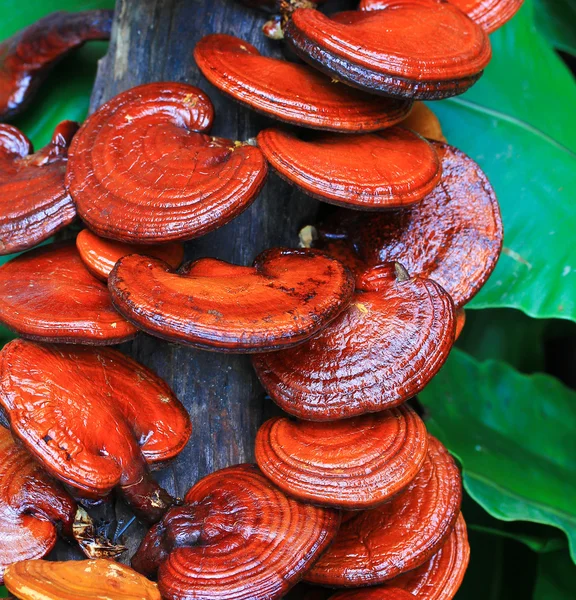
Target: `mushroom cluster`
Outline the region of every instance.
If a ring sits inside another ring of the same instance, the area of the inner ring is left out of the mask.
[[[11,125],[0,125],[0,253],[29,250],[79,216],[86,227],[72,240],[31,249],[0,267],[0,322],[20,335],[0,352],[0,403],[5,429],[0,429],[0,565],[9,591],[21,599],[48,598],[278,599],[299,581],[335,590],[332,599],[449,600],[457,591],[469,561],[466,527],[461,511],[461,471],[444,446],[429,434],[413,400],[441,368],[465,322],[464,307],[488,279],[500,254],[503,234],[498,202],[486,176],[473,160],[446,142],[435,114],[420,101],[462,94],[479,79],[491,56],[488,34],[514,15],[521,1],[362,0],[359,10],[327,16],[308,0],[247,0],[243,3],[275,13],[276,33],[305,64],[267,57],[243,40],[225,34],[206,35],[195,48],[194,60],[208,81],[226,95],[280,123],[240,142],[209,135],[215,111],[206,92],[182,82],[147,83],[123,92],[98,108],[82,125],[60,123],[50,144],[35,154],[26,136]],[[191,436],[190,415],[163,380],[110,346],[144,334],[208,351],[252,354],[252,365],[268,396],[287,414],[267,420],[256,434],[254,464],[235,465],[203,477],[179,500],[158,485],[151,472],[179,455]],[[300,231],[301,248],[268,248],[247,267],[207,257],[183,265],[184,243],[221,227],[246,209],[262,189],[270,167],[284,180],[327,205],[320,221]],[[19,109],[58,57],[87,40],[109,35],[110,13],[54,14],[3,44],[0,108],[4,117]],[[107,501],[113,493],[122,497],[139,520],[150,527],[129,568],[103,558],[114,552],[86,552],[94,560],[65,563],[42,562],[59,532],[72,540],[77,508]]]

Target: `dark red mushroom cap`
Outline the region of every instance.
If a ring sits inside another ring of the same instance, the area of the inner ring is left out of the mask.
[[[436,373],[447,358],[454,340],[455,327],[453,303],[448,294],[433,281],[417,277],[409,278],[401,266],[387,264],[374,267],[358,277],[355,294],[350,305],[336,320],[307,342],[294,348],[254,357],[253,363],[260,380],[272,398],[283,410],[302,419],[324,421],[347,418],[396,406],[419,392]]]
[[[273,600],[283,596],[326,548],[336,534],[340,518],[337,511],[315,507],[287,497],[267,480],[254,465],[239,465],[218,471],[200,480],[186,495],[184,506],[171,509],[161,521],[149,531],[132,561],[135,569],[149,576],[158,575],[159,590],[165,600],[181,600],[185,598],[252,600]]]
[[[319,231],[320,239],[333,244],[343,244],[349,247],[340,254],[354,250],[365,264],[372,265],[399,260],[411,274],[429,277],[441,285],[452,297],[456,306],[460,307],[469,302],[487,280],[495,267],[502,247],[503,231],[499,207],[494,191],[486,176],[477,164],[462,152],[450,145],[434,142],[435,147],[442,158],[442,182],[422,202],[409,209],[366,216],[358,213],[341,211]]]
[[[109,287],[114,304],[123,315],[151,335],[200,348],[234,352],[259,352],[291,346],[309,338],[335,318],[346,306],[353,292],[353,279],[349,271],[339,262],[323,253],[312,250],[271,249],[257,256],[253,267],[238,266],[213,259],[202,259],[184,266],[177,274],[163,262],[138,255],[126,256],[117,263],[109,278]]]
[[[55,12],[34,23],[0,44],[0,118],[5,119],[13,116],[22,110],[54,64],[73,49],[90,40],[107,40],[110,36],[113,12],[106,10],[95,10],[82,12]]]
[[[139,254],[154,257],[162,260],[174,268],[179,267],[184,256],[184,246],[180,243],[172,243],[160,245],[132,245],[99,237],[86,228],[77,235],[76,244],[79,253],[86,267],[94,276],[106,281],[116,262],[124,256],[131,254]]]
[[[134,338],[137,329],[114,310],[107,287],[91,275],[85,267],[74,244],[67,243],[44,246],[28,252],[13,259],[0,268],[0,322],[24,337],[41,341],[91,344],[95,345],[114,344]]]
[[[265,181],[267,166],[261,151],[256,147],[206,135],[213,118],[213,107],[208,97],[200,89],[181,83],[152,83],[136,87],[120,94],[102,106],[85,121],[74,140],[70,150],[66,182],[81,217],[97,235],[130,243],[155,243],[190,239],[207,233],[230,221],[248,207],[255,198]]]
[[[15,443],[9,431],[0,426],[0,583],[2,582],[4,571],[8,565],[22,560],[44,557],[56,544],[58,529],[70,535],[76,509],[76,503],[61,486],[47,474],[25,449]]]
[[[42,345],[22,340],[14,340],[4,347],[0,355],[0,403],[5,410],[13,432],[48,471],[78,491],[82,497],[98,499],[104,497],[117,486],[140,517],[149,521],[157,521],[173,500],[151,478],[146,463],[164,463],[177,455],[188,441],[192,427],[187,412],[163,380],[144,367],[115,350],[77,346]]]
[[[65,188],[64,181],[68,147],[78,127],[76,123],[65,120],[56,127],[51,142],[36,153],[32,153],[32,146],[28,139],[17,129],[11,125],[0,124],[0,254],[8,254],[27,249],[45,240],[74,219],[76,215],[76,210],[71,198]]]
[[[337,593],[329,598],[329,600],[414,600],[415,596],[400,588],[394,588],[385,586],[374,586],[376,587],[363,588],[356,590],[351,590]]]
[[[381,504],[410,483],[420,470],[427,453],[428,439],[424,423],[411,408],[404,406],[375,414],[335,422],[319,423],[276,417],[264,423],[257,434],[255,450],[256,461],[265,475],[286,493],[303,501],[321,505],[352,509],[367,509]]]
[[[294,12],[285,30],[285,37],[295,52],[309,64],[347,84],[376,93],[416,99],[439,99],[463,93],[479,78],[491,57],[490,43],[485,31],[454,6],[434,0],[390,0],[386,9],[368,12],[350,11],[329,17],[314,9],[301,9]]]
[[[308,140],[299,138],[295,134],[275,129],[264,130],[257,136],[258,144],[267,159],[281,177],[319,200],[356,209],[375,210],[406,206],[420,201],[435,188],[441,177],[441,164],[436,152],[429,142],[406,128],[394,127],[378,133],[345,136],[331,133],[317,134]]]
[[[305,576],[305,580],[311,583],[337,587],[354,587],[378,584],[419,566],[431,558],[442,546],[452,531],[460,511],[461,495],[461,480],[459,470],[446,449],[434,438],[430,436],[428,455],[421,470],[413,481],[390,501],[377,508],[362,512],[342,525],[333,543]]]
[[[219,89],[250,108],[282,121],[310,128],[346,132],[374,131],[392,126],[405,118],[411,110],[412,102],[403,99],[377,98],[342,84],[337,84],[308,66],[263,56],[249,43],[229,35],[215,34],[204,37],[197,45],[194,52],[196,63],[207,79]]]

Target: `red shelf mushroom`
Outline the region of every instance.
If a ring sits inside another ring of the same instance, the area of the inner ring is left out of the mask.
[[[401,262],[411,274],[431,278],[443,287],[452,297],[456,306],[460,307],[469,302],[487,280],[495,267],[502,247],[503,231],[499,207],[494,191],[486,176],[474,161],[452,146],[434,142],[435,147],[442,158],[443,181],[422,202],[408,210],[366,215],[355,212],[339,211],[325,226],[319,228],[320,244],[325,240],[332,247],[344,246],[337,250],[339,257],[356,255],[368,266],[396,260]]]
[[[161,245],[132,245],[99,237],[86,228],[77,235],[76,245],[81,258],[91,274],[100,279],[106,281],[116,262],[125,255],[136,254],[150,256],[162,260],[173,268],[179,267],[184,257],[184,246],[180,243],[173,243]]]
[[[335,83],[317,71],[307,66],[286,61],[262,56],[254,46],[238,38],[229,35],[215,34],[204,37],[196,46],[194,54],[197,65],[208,80],[219,89],[250,108],[278,120],[310,128],[346,132],[363,132],[380,130],[392,126],[406,117],[410,111],[412,103],[403,99],[377,98],[344,85]]]
[[[24,108],[51,69],[58,61],[72,50],[91,40],[105,40],[109,38],[112,24],[112,11],[103,10],[80,12],[55,12],[34,23],[0,44],[0,118],[5,119],[14,116]]]
[[[74,501],[62,487],[45,472],[26,450],[16,444],[8,430],[0,426],[0,585],[7,566],[18,561],[45,556],[55,545],[59,528],[71,538],[76,506]]]
[[[434,438],[430,436],[428,455],[420,472],[406,488],[386,504],[362,513],[342,525],[334,542],[303,578],[311,583],[337,587],[353,587],[378,584],[419,566],[431,558],[442,546],[451,533],[459,514],[461,498],[461,480],[459,470],[446,449]]]
[[[267,167],[261,151],[253,146],[205,135],[213,121],[213,107],[208,97],[200,89],[181,83],[149,83],[123,92],[103,105],[84,122],[70,148],[66,182],[81,217],[97,235],[130,243],[155,243],[191,239],[205,234],[223,225],[238,215],[250,205],[265,182]]]
[[[0,322],[25,337],[42,341],[99,345],[119,343],[133,338],[138,330],[114,310],[107,287],[87,271],[74,244],[66,243],[40,247],[17,257],[0,267]]]
[[[265,478],[254,465],[239,465],[218,471],[199,481],[186,495],[184,506],[170,510],[161,522],[154,526],[145,537],[132,562],[137,570],[149,576],[158,575],[159,590],[165,600],[179,600],[185,598],[253,600],[272,600],[282,597],[298,580],[335,537],[340,519],[338,511],[320,508],[288,498]]]
[[[27,249],[45,240],[74,219],[76,215],[74,203],[65,188],[64,181],[68,147],[78,127],[76,123],[65,120],[56,127],[51,142],[36,153],[32,153],[32,145],[23,133],[11,125],[0,124],[0,254],[8,254]]]
[[[189,415],[165,382],[143,366],[112,349],[75,346],[42,345],[22,340],[14,340],[4,347],[0,355],[0,403],[5,410],[13,432],[50,473],[76,490],[78,495],[90,499],[102,499],[117,486],[138,516],[149,522],[156,522],[174,501],[150,476],[146,462],[161,464],[176,456],[188,441],[191,430]]]
[[[341,419],[393,407],[416,395],[436,373],[447,358],[454,340],[455,326],[453,303],[448,294],[432,280],[417,277],[409,278],[402,267],[387,264],[375,267],[358,276],[355,294],[350,305],[341,316],[309,341],[294,348],[254,357],[253,363],[260,380],[272,398],[284,411],[303,419],[321,421]]]
[[[340,592],[330,597],[328,600],[414,600],[415,596],[412,594],[400,588],[397,588],[376,586],[376,587],[358,589],[350,591]]]
[[[463,93],[478,80],[491,57],[490,42],[485,31],[454,6],[434,0],[389,0],[386,9],[368,12],[350,11],[329,17],[314,9],[301,9],[294,12],[285,29],[285,36],[292,49],[304,60],[321,71],[347,84],[375,93],[417,99],[440,99]]]
[[[116,265],[109,278],[109,287],[114,304],[123,315],[151,335],[200,348],[234,352],[258,352],[292,346],[305,340],[330,323],[347,305],[353,291],[353,279],[349,271],[338,261],[322,253],[312,250],[272,249],[257,256],[253,267],[238,266],[213,259],[202,259],[184,266],[176,273],[164,263],[150,258],[134,255],[122,258]]]
[[[378,133],[345,136],[332,133],[317,134],[308,140],[299,138],[295,134],[275,129],[266,129],[257,136],[258,143],[266,158],[282,178],[319,200],[356,209],[373,210],[403,207],[420,201],[435,188],[441,177],[441,165],[438,155],[429,142],[413,132],[401,127],[394,127]]]
[[[409,484],[420,470],[427,454],[428,440],[425,425],[411,408],[405,406],[374,414],[330,423],[316,423],[277,417],[264,423],[257,433],[255,451],[256,461],[264,474],[284,492],[305,502],[348,509],[367,509],[381,504]]]

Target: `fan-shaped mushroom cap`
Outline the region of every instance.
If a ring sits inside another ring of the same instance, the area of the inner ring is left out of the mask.
[[[12,259],[0,268],[0,322],[27,338],[43,341],[99,345],[119,343],[133,338],[137,332],[136,328],[117,313],[113,306],[106,286],[87,271],[74,244],[68,243],[43,246]]]
[[[448,0],[449,3],[457,7],[471,19],[490,33],[494,31],[503,25],[515,15],[523,3],[523,0]],[[386,9],[390,4],[390,0],[361,0],[359,9],[367,11]]]
[[[339,587],[352,587],[378,584],[421,565],[433,556],[442,546],[450,534],[458,516],[461,502],[461,480],[459,471],[452,458],[440,442],[430,436],[428,454],[422,468],[416,477],[405,489],[384,505],[361,513],[342,525],[333,543],[304,577],[306,581],[317,584]]]
[[[105,496],[117,485],[138,514],[148,521],[157,521],[173,500],[150,477],[146,463],[162,463],[176,456],[188,441],[191,430],[189,416],[165,382],[143,366],[112,349],[75,346],[42,345],[21,340],[14,340],[4,347],[0,355],[0,403],[5,409],[13,432],[50,473],[74,488],[84,497],[97,499]]]
[[[202,259],[184,266],[177,274],[161,261],[135,255],[126,256],[117,263],[109,278],[109,288],[115,305],[121,313],[151,335],[205,349],[235,352],[258,352],[291,346],[309,338],[335,318],[346,306],[353,291],[353,279],[349,271],[335,259],[313,250],[272,249],[259,254],[252,267],[237,266],[214,259]]]
[[[281,597],[324,550],[336,534],[340,517],[337,511],[315,507],[287,497],[267,480],[254,465],[239,465],[218,471],[199,481],[186,495],[184,506],[170,510],[162,520],[150,530],[132,561],[134,567],[145,574],[153,575],[158,571],[159,588],[163,598],[173,600],[186,598],[252,600],[273,600]]]
[[[94,276],[106,281],[116,262],[124,256],[131,254],[147,255],[164,261],[172,267],[177,268],[181,263],[184,256],[184,246],[180,243],[173,243],[161,245],[132,245],[99,237],[86,228],[77,235],[76,246],[86,267]]]
[[[435,188],[441,177],[441,164],[434,148],[420,136],[402,127],[394,127],[378,133],[345,136],[332,133],[318,134],[309,140],[304,140],[291,133],[275,129],[266,129],[257,136],[258,143],[266,158],[282,178],[299,187],[308,194],[320,200],[357,209],[372,210],[400,207],[420,201]]]
[[[57,538],[57,526],[70,535],[77,505],[64,489],[44,471],[28,452],[15,443],[9,431],[0,426],[0,584],[7,566],[18,561],[45,556],[53,547]]]
[[[220,227],[238,215],[252,203],[265,181],[267,166],[261,151],[256,147],[205,135],[213,120],[213,107],[208,97],[200,89],[181,83],[150,83],[133,88],[120,94],[103,105],[84,122],[70,148],[66,182],[81,217],[97,235],[130,243],[154,243],[191,239]]]
[[[56,126],[51,143],[32,155],[32,145],[23,133],[11,125],[0,124],[0,254],[8,254],[27,249],[41,242],[72,221],[76,215],[76,210],[71,198],[65,188],[64,181],[68,146],[78,127],[76,123],[65,121]]]
[[[425,425],[413,410],[405,406],[378,413],[336,422],[316,423],[277,417],[264,423],[257,434],[255,452],[256,460],[260,468],[269,479],[288,494],[306,502],[349,509],[362,509],[378,506],[409,484],[419,472],[427,453],[428,442]]]
[[[477,293],[495,268],[502,246],[503,232],[499,206],[492,186],[478,165],[462,152],[449,145],[435,142],[435,146],[442,159],[443,176],[440,185],[419,204],[409,209],[366,216],[357,212],[341,211],[325,226],[319,228],[319,238],[333,244],[341,243],[348,246],[347,250],[340,250],[340,254],[354,250],[368,266],[396,260],[401,262],[411,274],[429,277],[441,285],[452,297],[457,307],[463,306]]]
[[[285,30],[285,37],[295,52],[309,64],[347,84],[376,93],[416,99],[439,99],[463,93],[479,78],[491,57],[490,42],[485,31],[454,6],[434,0],[390,0],[384,10],[367,12],[351,11],[329,17],[314,9],[301,9],[294,12]]]
[[[13,116],[22,110],[54,64],[71,50],[90,40],[107,40],[110,36],[113,11],[103,10],[80,12],[55,12],[34,23],[0,44],[0,118],[5,119]]]
[[[412,103],[403,99],[378,98],[341,84],[336,84],[328,78],[308,66],[263,56],[249,43],[229,35],[215,34],[204,37],[197,45],[194,52],[196,63],[207,79],[219,89],[250,108],[282,121],[310,128],[349,132],[375,131],[394,125],[406,117],[410,111]]]
[[[8,590],[22,600],[77,600],[81,598],[88,600],[162,600],[156,584],[124,565],[105,559],[96,559],[92,560],[56,562],[40,560],[27,560],[10,566],[6,574],[6,583]]]
[[[419,101],[414,103],[413,108],[410,113],[400,124],[402,126],[412,130],[427,139],[442,142],[446,142],[446,138],[444,137],[439,119],[425,103]]]
[[[453,344],[455,328],[453,303],[448,294],[433,281],[417,277],[409,278],[401,266],[387,264],[374,267],[358,277],[355,294],[350,305],[336,320],[307,342],[294,348],[254,357],[253,363],[260,380],[274,401],[286,412],[307,420],[327,421],[380,411],[400,404],[420,391],[442,366]]]

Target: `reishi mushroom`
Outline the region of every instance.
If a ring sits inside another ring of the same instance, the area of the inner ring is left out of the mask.
[[[366,588],[350,591],[340,592],[330,597],[329,600],[414,600],[415,596],[400,588],[386,587],[379,587]]]
[[[317,69],[349,85],[374,93],[416,99],[440,99],[463,93],[478,80],[491,58],[491,46],[486,32],[457,8],[450,4],[433,0],[389,0],[385,9],[367,12],[349,11],[329,17],[314,9],[299,9],[293,13],[284,30],[285,39],[298,56]]]
[[[14,258],[0,268],[0,322],[24,337],[41,341],[98,345],[115,344],[132,339],[138,331],[114,309],[106,286],[90,274],[84,265],[73,242],[44,246],[27,252]]]
[[[299,580],[302,575],[325,549],[336,535],[340,519],[339,511],[316,507],[290,498],[269,482],[254,465],[244,464],[217,471],[200,480],[186,495],[184,505],[170,510],[160,522],[151,528],[132,560],[135,569],[149,576],[157,575],[160,594],[167,600],[181,600],[185,598],[201,598],[205,600],[232,598],[236,600],[260,599],[273,600],[280,597]]]
[[[270,396],[283,410],[302,419],[322,421],[346,418],[397,406],[419,392],[436,373],[447,358],[455,337],[454,307],[450,296],[433,280],[408,275],[400,264],[379,265],[362,273],[357,277],[355,294],[348,308],[334,321],[309,341],[290,349],[255,356],[253,362],[257,375]]]
[[[362,512],[342,525],[333,543],[305,575],[304,579],[311,583],[334,587],[356,587],[381,583],[420,566],[430,559],[443,545],[448,538],[459,515],[461,499],[461,479],[459,470],[446,449],[430,435],[427,457],[420,471],[410,484],[388,502],[376,508]]]
[[[131,254],[137,254],[149,256],[162,260],[173,268],[179,267],[184,256],[184,246],[180,243],[172,243],[160,245],[133,245],[102,238],[96,235],[88,229],[83,229],[76,238],[76,246],[83,262],[92,275],[102,280],[106,281],[116,262],[124,256]]]
[[[72,50],[91,40],[107,40],[110,36],[113,12],[108,10],[94,10],[81,12],[56,12],[49,15],[17,33],[0,44],[0,118],[4,119],[13,117],[23,109],[51,69],[57,62]]]
[[[124,565],[105,559],[92,559],[94,560],[56,562],[41,560],[26,560],[10,566],[6,573],[6,588],[21,600],[78,600],[82,598],[89,600],[162,600],[156,584]]]
[[[256,437],[255,456],[259,467],[270,480],[287,494],[302,501],[320,505],[358,510],[378,506],[408,485],[418,473],[426,457],[428,440],[424,423],[410,407],[404,406],[391,410],[346,420],[326,423],[316,423],[308,421],[296,421],[283,417],[272,418],[261,426]]]
[[[223,225],[238,215],[252,203],[266,180],[267,166],[260,149],[250,145],[209,136],[205,133],[211,127],[214,111],[208,96],[197,88],[181,83],[172,82],[141,85],[121,93],[103,105],[84,122],[71,145],[66,178],[66,184],[77,206],[78,214],[96,234],[123,242],[144,244],[192,239]]]
[[[65,188],[64,181],[68,147],[78,127],[76,123],[69,121],[64,121],[57,126],[49,144],[33,154],[32,144],[21,131],[10,125],[0,124],[0,254],[8,254],[28,249],[48,238],[60,229],[73,221],[76,215],[76,211],[73,201]]]
[[[253,267],[238,266],[214,259],[202,259],[185,265],[176,273],[161,261],[137,255],[126,256],[118,261],[111,274],[108,283],[114,305],[126,318],[151,335],[200,348],[232,352],[259,352],[292,346],[305,340],[330,323],[346,306],[353,292],[353,277],[341,263],[325,254],[314,250],[271,249],[257,256]]]
[[[83,498],[98,500],[104,498],[117,487],[139,517],[148,522],[156,522],[175,501],[151,478],[147,464],[162,464],[176,456],[189,440],[191,427],[189,415],[165,382],[146,368],[113,349],[81,346],[44,345],[22,340],[13,340],[0,351],[0,404],[5,410],[12,432],[50,473],[71,487]]]
[[[411,110],[412,102],[403,99],[377,98],[344,85],[335,83],[317,71],[307,66],[264,56],[251,44],[233,36],[221,34],[205,36],[196,46],[194,52],[195,61],[206,78],[220,90],[250,108],[278,120],[305,127],[344,132],[369,132],[389,127],[403,120]]]

